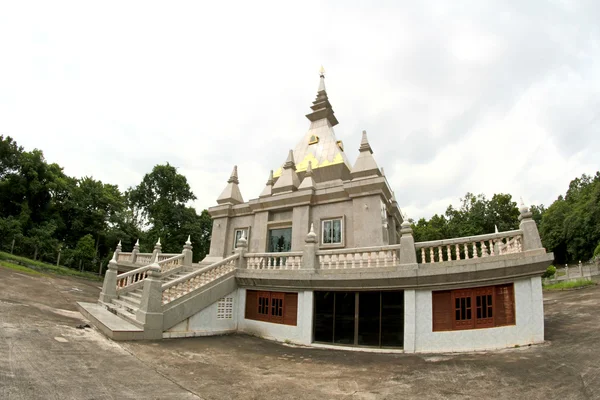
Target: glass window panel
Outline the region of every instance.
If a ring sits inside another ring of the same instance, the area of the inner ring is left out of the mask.
[[[404,291],[397,291],[389,292],[383,291],[381,295],[381,346],[403,347],[404,329]]]
[[[323,243],[326,244],[332,243],[332,236],[331,232],[332,228],[332,222],[330,221],[324,221],[323,224]]]
[[[290,251],[291,247],[291,242],[292,228],[282,228],[280,229],[273,229],[269,230],[269,245],[268,252],[285,252]]]
[[[335,301],[334,342],[337,343],[350,345],[354,344],[355,320],[355,292],[335,292]]]
[[[314,340],[317,342],[333,342],[334,312],[334,293],[329,291],[315,291],[314,294],[315,309],[314,324]]]
[[[342,232],[341,221],[342,220],[338,219],[337,220],[333,220],[333,234],[332,243],[341,243],[342,241]]]
[[[380,316],[380,292],[359,292],[359,312],[358,345],[379,346]]]

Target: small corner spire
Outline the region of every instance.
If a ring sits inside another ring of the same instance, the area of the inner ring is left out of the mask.
[[[226,182],[231,183],[239,184],[238,176],[237,165],[234,165],[234,167],[230,177],[228,181]]]
[[[267,180],[266,185],[272,186],[274,182],[273,171],[274,170],[270,170],[268,181]]]
[[[187,245],[191,245],[191,235],[188,235],[188,237],[185,243]]]

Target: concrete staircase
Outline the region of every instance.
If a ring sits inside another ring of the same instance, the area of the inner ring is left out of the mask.
[[[161,339],[164,331],[209,306],[236,288],[235,273],[239,255],[236,255],[206,266],[201,264],[180,265],[162,272],[159,263],[154,263],[117,276],[117,265],[116,260],[111,261],[98,303],[78,303],[81,312],[105,334],[115,340]]]

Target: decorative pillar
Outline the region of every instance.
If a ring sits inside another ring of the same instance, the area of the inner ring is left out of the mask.
[[[121,239],[118,243],[116,249],[114,253],[115,253],[115,258],[118,262],[119,255],[122,251]]]
[[[532,214],[528,207],[527,208],[521,199],[520,216],[519,215],[520,224],[520,229],[523,233],[523,243],[522,250],[524,251],[543,248],[541,240],[539,234],[536,222],[532,218]]]
[[[247,260],[245,256],[245,254],[247,251],[247,239],[245,236],[245,231],[242,231],[242,235],[241,236],[238,240],[236,249],[234,250],[239,256],[237,263],[237,268],[240,269],[246,269],[247,267]]]
[[[106,303],[110,303],[112,300],[117,298],[116,288],[117,280],[117,275],[118,267],[116,259],[117,255],[116,250],[111,260],[108,265],[108,269],[105,275],[103,283],[103,287],[99,297],[99,301]]]
[[[147,277],[144,281],[143,289],[140,306],[136,314],[136,320],[143,324],[145,339],[162,339],[163,325],[162,296],[162,282],[160,268],[157,262],[153,262],[148,271]]]
[[[401,226],[400,251],[400,255],[399,260],[401,265],[413,264],[416,265],[417,263],[416,253],[414,241],[413,232],[409,222],[405,220]],[[422,260],[423,264],[426,260]]]
[[[160,241],[160,237],[154,247],[153,253],[151,259],[151,263],[157,262],[158,260],[158,256],[161,252],[161,248],[162,248]]]
[[[138,238],[133,248],[131,259],[131,261],[134,265],[136,263],[138,252],[139,254],[139,240]]]
[[[314,226],[311,222],[310,230],[305,239],[305,245],[303,250],[303,254],[302,269],[311,270],[316,270],[318,264],[316,254],[316,246],[317,236],[314,230]]]
[[[182,252],[184,256],[183,261],[183,265],[186,266],[190,267],[192,266],[193,258],[193,254],[192,250],[193,248],[191,244],[190,238],[189,234],[188,237],[183,248],[183,252]]]

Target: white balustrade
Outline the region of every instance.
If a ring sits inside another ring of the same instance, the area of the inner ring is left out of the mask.
[[[260,270],[265,270],[269,269],[274,270],[294,270],[301,269],[302,265],[302,252],[280,252],[278,253],[247,253],[245,256],[247,260],[247,269]]]
[[[317,252],[319,268],[324,270],[331,269],[377,268],[388,267],[392,267],[398,264],[399,260],[398,252],[401,245],[392,245],[390,246],[342,249],[338,250],[321,250]]]
[[[147,265],[151,263],[152,255],[152,253],[138,253],[136,258],[136,262],[134,263],[138,264]]]
[[[157,257],[158,259],[157,264],[161,267],[161,272],[165,272],[171,270],[180,266],[183,262],[184,254],[161,254]]]
[[[121,252],[118,254],[117,261],[118,262],[129,262],[131,261],[132,253],[128,252]]]
[[[205,268],[194,271],[177,279],[162,285],[162,305],[167,304],[185,295],[194,291],[228,273],[235,270],[237,261],[239,254],[236,254]]]
[[[150,268],[149,266],[145,266],[128,272],[117,276],[117,284],[116,282],[117,291],[121,291],[125,288],[133,284],[141,281],[147,277],[147,273]]]
[[[522,230],[511,231],[468,237],[415,243],[416,252],[420,259],[419,263],[436,263],[454,260],[464,260],[481,258],[522,252]]]

